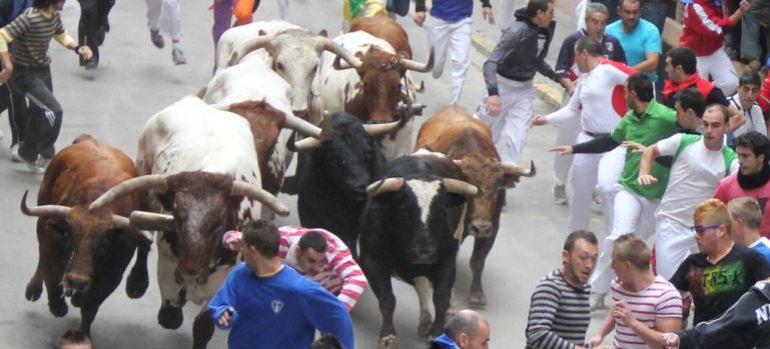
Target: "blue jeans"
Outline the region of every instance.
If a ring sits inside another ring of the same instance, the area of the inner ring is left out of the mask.
[[[761,59],[760,33],[758,21],[753,13],[749,12],[744,14],[741,21],[741,42],[740,47],[741,59],[750,60]]]
[[[671,2],[648,2],[644,4],[641,16],[644,19],[650,22],[656,26],[661,34],[663,33],[663,29],[665,24],[665,21]]]

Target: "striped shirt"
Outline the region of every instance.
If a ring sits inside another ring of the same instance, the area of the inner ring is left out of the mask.
[[[40,66],[49,64],[47,56],[50,40],[56,35],[65,33],[61,20],[59,12],[55,11],[51,17],[47,17],[38,8],[29,8],[21,14],[12,22],[3,28],[5,32],[13,41],[13,45],[10,45],[10,51],[14,64],[18,64],[28,66]]]
[[[366,277],[352,256],[348,247],[335,235],[325,230],[316,228],[306,228],[295,226],[286,226],[278,228],[281,238],[279,250],[279,258],[299,272],[320,284],[330,292],[336,295],[349,311],[353,308],[368,285]],[[327,242],[326,261],[318,272],[305,274],[300,268],[296,253],[299,248],[299,240],[307,231],[318,231],[324,236]]]
[[[679,291],[669,282],[658,274],[650,286],[639,292],[633,292],[623,289],[616,278],[611,285],[611,291],[614,303],[625,299],[634,317],[649,328],[655,328],[657,318],[681,318],[683,313],[682,308],[682,300]],[[615,334],[613,342],[613,347],[627,349],[642,348],[650,348],[632,328],[626,326],[621,319],[615,318]]]
[[[584,285],[582,289],[575,289],[566,282],[560,269],[556,269],[541,280],[532,295],[526,332],[527,342],[527,348],[548,349],[570,349],[584,344],[587,329],[590,323],[590,312],[589,297],[591,289],[589,284]]]

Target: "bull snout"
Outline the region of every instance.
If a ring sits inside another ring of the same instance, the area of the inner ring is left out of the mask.
[[[487,238],[491,236],[492,232],[492,224],[488,221],[475,220],[471,223],[470,230],[471,228],[470,234],[477,238]]]
[[[427,236],[416,237],[412,242],[412,246],[409,250],[408,257],[411,263],[418,264],[435,264],[438,260],[438,250],[436,242]]]
[[[194,283],[201,284],[205,284],[208,276],[208,271],[203,270],[196,266],[191,264],[186,264],[180,263],[177,267],[175,271],[175,281],[179,284],[190,284]]]
[[[70,295],[74,292],[86,292],[90,288],[92,280],[90,276],[77,273],[67,273],[64,277],[64,286],[67,291],[67,294]]]

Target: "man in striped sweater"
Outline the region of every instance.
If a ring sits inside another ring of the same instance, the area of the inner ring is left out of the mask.
[[[0,29],[0,59],[4,65],[0,74],[0,85],[10,79],[12,88],[20,95],[25,95],[31,102],[31,108],[24,136],[25,142],[19,147],[19,154],[32,172],[42,174],[45,168],[55,152],[54,145],[59,134],[63,117],[62,107],[52,92],[52,82],[48,52],[50,40],[54,39],[63,46],[74,51],[84,59],[91,59],[92,53],[89,47],[80,45],[64,30],[59,12],[63,7],[65,0],[34,0],[32,7],[26,10],[8,25]]]
[[[656,348],[660,346],[661,337],[665,333],[678,331],[681,327],[682,319],[682,299],[677,289],[663,277],[655,275],[650,267],[650,250],[640,238],[632,234],[624,234],[614,241],[612,255],[612,268],[617,276],[611,285],[613,304],[598,332],[589,342],[592,347],[601,343],[606,335],[614,329],[613,348],[636,349]]]
[[[553,271],[541,280],[532,295],[526,332],[528,349],[563,349],[584,348],[586,332],[590,323],[589,298],[591,287],[587,282],[594,268],[598,255],[598,243],[594,234],[586,231],[576,231],[568,235],[562,253],[563,266]]]
[[[307,277],[320,284],[341,301],[350,312],[368,285],[367,279],[357,263],[353,258],[349,249],[342,240],[330,232],[323,229],[294,226],[285,226],[278,229],[280,236],[280,245],[278,256],[283,262]],[[241,232],[231,231],[224,234],[223,241],[228,248],[236,250],[241,241]]]

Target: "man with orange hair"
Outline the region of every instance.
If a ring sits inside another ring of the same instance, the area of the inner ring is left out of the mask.
[[[678,269],[670,281],[680,292],[691,292],[695,308],[693,325],[717,318],[741,297],[753,284],[770,276],[770,268],[762,255],[747,247],[735,244],[731,236],[732,220],[727,206],[719,200],[711,198],[701,202],[696,208],[693,215],[695,225],[692,228],[700,252],[688,256]]]

